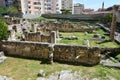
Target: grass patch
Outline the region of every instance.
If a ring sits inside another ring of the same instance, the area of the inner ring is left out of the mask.
[[[120,71],[119,69],[111,68],[104,67],[100,65],[95,66],[91,67],[79,66],[64,64],[61,64],[56,62],[55,61],[53,65],[47,64],[41,64],[40,65],[41,61],[35,60],[24,59],[18,58],[8,57],[6,61],[5,62],[0,64],[0,75],[2,75],[6,76],[11,77],[15,80],[36,80],[38,71],[41,69],[45,71],[46,73],[46,77],[50,75],[52,73],[57,71],[66,70],[72,70],[72,72],[78,71],[82,73],[83,76],[86,75],[90,74],[91,79],[92,78],[97,78],[95,77],[99,78],[100,76],[101,80],[105,80],[107,79],[103,79],[107,76],[105,75],[109,75],[117,79],[118,80],[120,79],[119,73],[120,75]]]
[[[92,33],[88,33],[86,36],[84,32],[74,32],[68,33],[62,32],[60,33],[64,36],[63,37],[71,36],[75,36],[79,39],[77,40],[69,40],[62,38],[59,42],[59,43],[70,44],[79,45],[83,45],[84,43],[84,39],[88,39],[91,47],[97,47],[95,46],[99,47],[103,47],[112,48],[119,47],[119,45],[115,42],[114,41],[112,42],[108,41],[110,42],[106,42],[98,44],[98,42],[101,42],[96,40],[90,40],[92,39],[94,34]],[[95,32],[101,35],[99,36],[103,36],[104,34],[105,38],[105,40],[109,40],[110,39],[109,36],[105,36],[104,33],[106,33],[101,29],[100,29]]]

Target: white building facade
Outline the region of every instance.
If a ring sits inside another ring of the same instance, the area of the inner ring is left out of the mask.
[[[78,3],[74,5],[74,14],[82,14],[84,10],[84,4],[82,4]]]
[[[73,12],[73,0],[61,0],[62,4],[62,9],[71,10],[69,11]]]
[[[24,14],[44,14],[51,13],[49,14],[56,13],[60,13],[61,11],[60,12],[61,8],[61,0],[21,0],[21,6],[23,15]]]
[[[24,14],[35,14],[33,15],[38,14],[46,14],[50,13],[51,14],[55,13],[56,15],[56,13],[59,14],[61,13],[61,9],[66,9],[71,10],[72,13],[73,7],[73,0],[21,0],[21,6],[23,15]]]

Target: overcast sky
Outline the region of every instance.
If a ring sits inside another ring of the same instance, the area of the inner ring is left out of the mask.
[[[85,9],[86,8],[91,8],[97,10],[99,10],[97,9],[102,7],[102,5],[103,1],[104,3],[104,7],[106,8],[115,4],[120,4],[120,0],[73,0],[75,4],[76,3],[79,3],[84,4]]]

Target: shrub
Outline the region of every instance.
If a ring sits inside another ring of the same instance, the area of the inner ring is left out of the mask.
[[[2,40],[6,40],[8,37],[8,29],[7,25],[4,21],[0,19],[0,42]]]

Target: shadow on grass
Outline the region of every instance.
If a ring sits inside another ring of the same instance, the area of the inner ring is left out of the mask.
[[[58,60],[54,60],[53,64],[55,62],[62,64],[72,65],[79,66],[92,67],[98,64],[100,63],[93,64],[95,65],[91,64],[86,64],[82,63],[78,62],[80,63],[74,61],[72,62],[62,61]],[[47,59],[41,59],[43,58],[38,59],[34,58],[21,56],[17,55],[7,55],[5,56],[16,58],[26,59],[33,60],[40,61],[40,64],[50,64],[49,60]]]
[[[96,44],[108,43],[106,42],[111,42],[111,40],[103,40],[105,41],[101,41]]]

